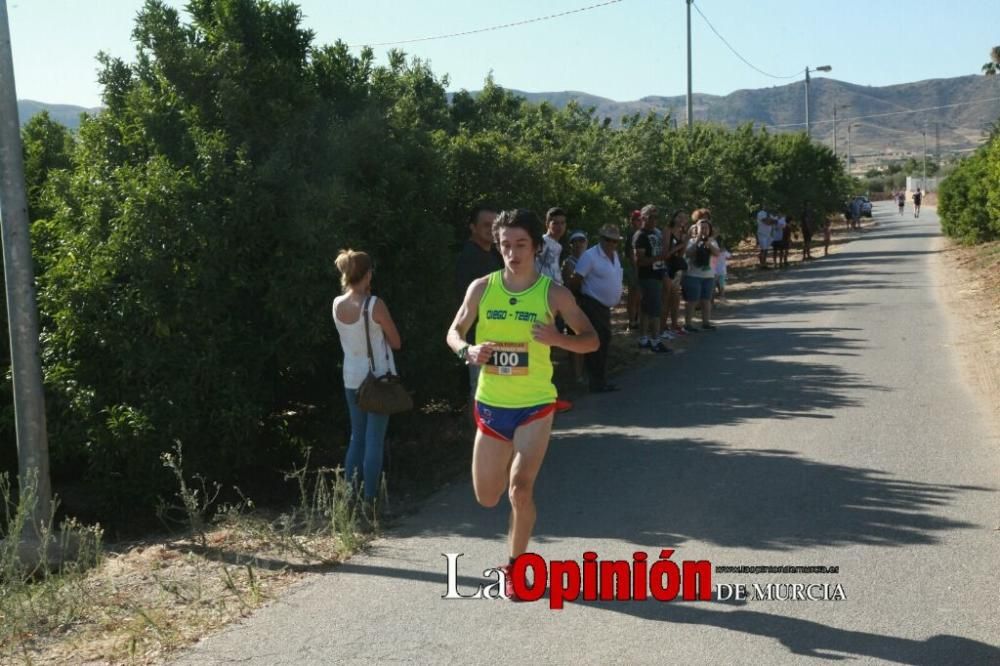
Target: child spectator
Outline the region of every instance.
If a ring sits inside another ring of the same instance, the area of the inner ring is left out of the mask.
[[[725,291],[727,271],[727,262],[732,256],[727,247],[723,238],[724,237],[718,236],[717,241],[720,250],[719,254],[712,257],[711,262],[715,275],[715,295],[713,295],[713,302],[716,296],[721,302],[725,302]]]

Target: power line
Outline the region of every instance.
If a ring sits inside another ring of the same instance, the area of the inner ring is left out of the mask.
[[[866,119],[883,117],[951,108],[989,102],[1000,101],[1000,97],[993,97],[958,103],[899,111],[882,113],[851,117],[840,120],[837,122],[849,122]],[[764,127],[771,128],[779,128],[801,126],[805,126],[805,123],[791,123],[768,125],[764,125]],[[813,124],[832,123],[832,119],[813,121]]]
[[[404,40],[371,44],[353,44],[348,48],[392,46],[465,36],[514,27],[545,21],[587,11],[622,2],[624,0],[606,0],[606,1],[588,6],[535,18],[461,32],[419,38]]]
[[[691,2],[695,9],[711,30],[729,49],[736,56],[747,65],[756,71],[771,78],[778,79],[790,79],[799,77],[801,74],[797,72],[791,75],[785,76],[774,75],[761,69],[753,64],[740,54],[715,28],[696,3]]]

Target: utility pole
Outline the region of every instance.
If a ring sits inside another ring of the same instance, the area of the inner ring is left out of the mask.
[[[20,488],[23,494],[27,485],[33,482],[36,501],[31,517],[34,534],[25,534],[27,538],[36,537],[42,525],[50,519],[51,493],[43,385],[39,349],[39,330],[30,241],[23,159],[6,0],[0,0],[0,212],[9,327]]]
[[[941,164],[940,149],[940,123],[935,121],[935,159],[937,163],[938,167],[938,173],[940,173]]]
[[[837,115],[838,105],[835,103],[833,111],[833,150],[835,158],[837,157]]]
[[[692,84],[692,43],[691,20],[691,6],[694,0],[686,0],[687,20],[687,90],[686,103],[687,125],[690,129],[693,125],[693,107]]]
[[[852,123],[849,122],[847,128],[847,171],[848,177],[851,173],[852,151],[851,137],[852,133]]]
[[[810,112],[809,83],[810,85],[810,71],[807,66],[805,69],[805,118],[807,137],[811,137]]]
[[[828,65],[824,65],[811,70],[808,66],[805,69],[805,120],[807,137],[811,137],[810,112],[810,100],[809,96],[810,80],[810,71],[815,71],[828,72],[832,70],[832,67]]]
[[[927,167],[926,166],[927,151],[926,134],[926,124],[922,128],[923,144],[922,186],[926,192]]]

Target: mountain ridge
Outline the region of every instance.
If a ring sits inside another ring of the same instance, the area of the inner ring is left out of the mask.
[[[1000,77],[968,76],[932,79],[879,86],[867,86],[825,77],[813,78],[810,86],[812,134],[815,139],[832,145],[834,106],[838,109],[837,150],[841,155],[847,152],[847,118],[851,119],[851,151],[855,157],[889,159],[922,153],[926,136],[929,156],[940,148],[941,155],[968,152],[983,142],[987,127],[1000,117]],[[776,131],[800,131],[804,129],[804,81],[799,81],[778,86],[740,89],[725,95],[694,93],[694,120],[720,123],[731,127],[748,122],[766,126]],[[532,103],[546,102],[561,108],[573,101],[617,123],[622,117],[638,113],[672,114],[682,124],[686,113],[685,95],[648,95],[633,101],[619,101],[582,91],[530,92],[507,88]],[[80,113],[97,113],[101,108],[88,108],[66,104],[52,104],[25,99],[17,101],[22,124],[36,113],[46,109],[53,118],[73,129],[78,128]],[[928,107],[946,107],[919,111]]]

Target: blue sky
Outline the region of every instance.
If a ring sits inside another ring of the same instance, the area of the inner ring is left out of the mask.
[[[1000,43],[995,0],[913,1],[700,0],[696,3],[721,34],[754,65],[774,75],[800,74],[805,66],[832,65],[832,78],[865,85],[881,85],[978,73],[991,47]],[[615,4],[543,22],[483,34],[405,45],[404,51],[428,60],[438,75],[449,74],[451,89],[477,89],[491,70],[499,85],[529,91],[579,90],[623,101],[650,95],[684,94],[685,88],[685,0],[624,0]],[[135,52],[130,36],[134,17],[143,4],[141,0],[8,0],[18,97],[95,107],[100,101],[94,56],[101,50],[130,60]],[[340,38],[350,44],[394,41],[476,29],[580,8],[603,0],[503,0],[495,3],[464,0],[300,0],[306,26],[315,31],[317,43],[331,43]],[[737,60],[693,10],[694,91],[716,94],[789,83],[762,75]],[[183,8],[184,0],[168,0],[168,4]],[[381,58],[389,47],[376,48]]]

